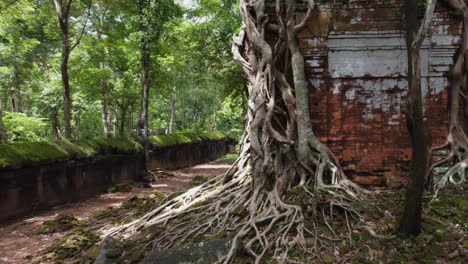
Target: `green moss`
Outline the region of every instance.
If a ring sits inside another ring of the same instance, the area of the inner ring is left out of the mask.
[[[131,253],[131,254],[128,259],[129,259],[130,263],[137,263],[141,261],[145,255],[145,249],[143,248],[139,249],[137,249]]]
[[[198,175],[196,176],[192,179],[191,183],[195,185],[200,185],[206,182],[207,180],[208,179],[202,176]]]
[[[122,204],[122,208],[127,209],[125,210],[133,211],[136,216],[145,214],[158,206],[159,206],[159,202],[154,199],[147,197],[140,197],[134,196],[129,199],[125,200]]]
[[[171,194],[170,194],[167,199],[169,201],[185,193],[183,192],[176,192]]]
[[[218,140],[228,137],[225,134],[219,131],[205,131],[200,134],[200,138],[201,137],[206,140]]]
[[[163,202],[167,196],[163,193],[159,191],[156,191],[154,195],[155,195],[155,200],[159,203]]]
[[[99,240],[99,236],[95,233],[91,231],[77,228],[70,234],[57,241],[52,245],[44,250],[43,254],[45,254],[47,258],[63,260],[68,259],[79,256],[82,252],[89,249],[95,245]]]
[[[65,140],[54,141],[58,145],[68,153],[70,157],[70,159],[78,159],[87,158],[93,156],[96,152],[94,149],[86,145],[82,145],[76,144],[73,143],[68,140],[64,139]]]
[[[237,216],[241,216],[245,210],[246,208],[247,207],[241,205],[237,207],[233,210],[233,214]]]
[[[90,139],[72,141],[65,140],[55,141],[23,142],[4,144],[0,144],[0,168],[19,168],[23,167],[34,166],[66,161],[74,159],[82,159],[101,155],[138,153],[142,150],[142,146],[132,138],[114,138],[110,139],[102,138]]]
[[[109,193],[124,192],[130,192],[132,189],[132,185],[128,184],[119,184],[112,186],[107,189],[108,194]]]
[[[95,218],[101,220],[99,219],[104,219],[112,217],[115,217],[119,215],[119,209],[111,206],[106,209],[98,211],[93,214]]]
[[[238,159],[239,155],[238,153],[230,153],[232,154],[228,154],[221,158],[220,161],[226,162],[229,163],[233,163]]]
[[[69,160],[70,156],[65,150],[55,143],[44,141],[39,142],[25,142],[6,144],[0,144],[0,167],[5,168],[17,168],[57,162]]]
[[[73,215],[65,213],[60,213],[56,218],[52,220],[46,221],[42,224],[35,230],[31,233],[38,235],[36,234],[47,234],[51,233],[67,231],[73,228],[86,225],[86,223],[80,221],[73,216]]]
[[[41,165],[77,159],[89,158],[93,157],[100,159],[111,157],[116,154],[130,154],[142,152],[143,148],[142,145],[132,138],[96,138],[92,139],[50,141],[30,142],[22,142],[6,144],[0,144],[0,168],[17,168]],[[155,147],[165,147],[174,145],[192,143],[207,140],[215,140],[222,139],[226,137],[222,132],[215,131],[210,132],[188,133],[178,133],[169,135],[155,136],[149,137]]]
[[[93,154],[127,154],[136,153],[142,151],[143,149],[142,145],[132,138],[94,138],[92,139],[85,139],[76,141],[76,144],[83,148],[87,148],[91,152],[92,149]]]
[[[192,133],[188,132],[171,134],[170,135],[152,136],[150,138],[151,143],[156,147],[166,147],[175,145],[192,143],[207,140],[219,140],[227,137],[222,132],[216,131],[211,131],[207,132]]]

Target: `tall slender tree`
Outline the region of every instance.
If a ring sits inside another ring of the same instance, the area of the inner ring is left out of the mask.
[[[138,127],[139,129],[139,135],[143,138],[145,153],[145,160],[149,162],[149,125],[148,121],[149,109],[149,100],[152,76],[151,74],[151,70],[153,62],[152,57],[157,49],[160,38],[165,24],[171,19],[181,13],[179,7],[173,0],[138,0],[138,13],[140,36],[140,61],[142,70],[141,77],[142,88],[141,97],[141,104]]]
[[[112,130],[112,123],[111,121],[112,117],[107,97],[108,87],[108,82],[105,78],[101,77],[99,81],[99,89],[101,98],[102,118],[104,133],[104,137],[110,137],[113,135]],[[104,5],[99,3],[95,5],[96,18],[90,18],[91,23],[96,31],[98,42],[101,43],[105,36],[104,36],[106,29],[106,16],[108,15],[109,9]],[[100,49],[101,53],[101,58],[99,62],[99,70],[104,71],[107,67],[105,60],[107,59],[108,53],[108,48],[105,46]]]
[[[71,123],[72,119],[72,105],[70,93],[70,82],[68,66],[71,52],[78,46],[83,35],[88,21],[89,11],[92,1],[93,0],[89,0],[87,15],[83,25],[82,29],[77,37],[76,42],[72,45],[70,38],[70,19],[73,2],[73,0],[53,0],[61,31],[61,42],[62,46],[61,63],[62,90],[63,94],[64,119],[65,133],[65,137],[70,138],[72,137],[72,127]]]
[[[0,138],[2,143],[4,144],[8,143],[8,137],[6,133],[5,127],[3,121],[3,101],[0,97]]]
[[[408,74],[407,72],[408,85],[407,114],[406,113],[407,124],[412,146],[412,159],[405,203],[405,208],[403,216],[400,223],[400,233],[407,235],[418,235],[421,230],[422,197],[424,189],[424,182],[428,167],[429,158],[428,139],[427,130],[424,123],[423,108],[423,101],[421,85],[421,65],[420,50],[430,25],[437,0],[429,0],[423,20],[420,26],[418,18],[414,13],[418,6],[418,0],[407,0],[405,8],[406,32],[406,36],[408,60]]]

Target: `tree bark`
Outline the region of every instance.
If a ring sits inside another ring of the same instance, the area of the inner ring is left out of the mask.
[[[17,113],[21,112],[21,105],[20,101],[21,91],[20,81],[19,70],[18,60],[16,54],[18,50],[15,40],[14,45],[14,50],[15,54],[12,56],[13,66],[13,80],[14,90],[10,97],[11,107],[11,111],[15,113]]]
[[[140,230],[145,227],[165,224],[164,237],[153,242],[155,247],[169,248],[177,241],[197,237],[213,230],[236,230],[229,251],[220,263],[231,264],[240,249],[256,258],[254,264],[265,263],[267,254],[272,262],[287,263],[290,259],[288,254],[296,249],[308,255],[304,233],[317,234],[321,232],[314,223],[313,232],[304,227],[304,219],[309,216],[315,224],[322,220],[318,217],[307,215],[302,205],[309,205],[322,212],[338,205],[347,216],[352,214],[352,206],[348,201],[358,201],[363,190],[347,180],[332,153],[315,138],[309,118],[308,85],[304,69],[304,59],[298,46],[297,35],[309,19],[315,6],[313,0],[308,1],[306,16],[298,22],[298,0],[276,0],[276,14],[266,14],[273,8],[266,7],[265,0],[240,0],[240,12],[244,24],[239,35],[235,37],[233,51],[235,59],[247,75],[249,96],[247,119],[240,155],[229,171],[183,194],[178,205],[175,199],[154,210],[141,219],[112,231],[109,235],[130,230]],[[192,219],[179,226],[176,219],[188,214]],[[266,32],[268,20],[278,29],[271,34]],[[240,208],[245,211],[241,214],[235,212]],[[202,207],[196,207],[200,202],[204,202]],[[324,202],[317,197],[326,197]],[[315,235],[315,239],[320,239],[320,235]]]
[[[69,15],[73,0],[54,0],[54,2],[59,23],[61,30],[61,42],[62,46],[61,63],[62,90],[63,95],[64,113],[64,117],[65,137],[70,139],[72,136],[72,131],[71,122],[72,118],[71,113],[71,103],[69,77],[68,71],[68,67],[69,59],[71,51],[69,31]]]
[[[139,130],[139,135],[142,137],[143,141],[145,159],[146,169],[149,169],[149,161],[150,163],[149,150],[150,145],[149,140],[149,128],[148,124],[149,104],[150,80],[151,55],[150,52],[150,43],[145,34],[148,29],[146,24],[145,26],[142,21],[145,21],[145,17],[144,11],[148,6],[149,3],[145,0],[139,0],[138,3],[140,18],[140,29],[142,34],[140,41],[141,62],[142,70],[141,78],[142,82],[142,89],[141,104],[139,120],[138,126]]]
[[[70,139],[72,136],[72,102],[70,94],[70,88],[69,79],[68,66],[70,55],[72,51],[80,42],[86,27],[87,22],[89,17],[89,12],[92,1],[93,0],[89,0],[89,4],[88,13],[87,17],[80,34],[77,39],[75,43],[71,46],[70,40],[69,23],[71,7],[72,7],[73,0],[53,0],[55,6],[56,12],[61,30],[61,41],[62,47],[61,64],[62,87],[64,110],[64,117],[65,137]]]
[[[53,132],[56,139],[59,140],[61,139],[59,121],[57,115],[57,111],[55,107],[52,107],[50,111],[50,120],[52,128],[52,132]]]
[[[126,114],[127,110],[127,107],[121,107],[121,116],[120,125],[119,134],[122,138],[124,136],[125,130],[125,124],[127,113]]]
[[[173,90],[171,96],[171,112],[169,124],[168,130],[168,134],[172,134],[176,117],[176,98],[177,100],[176,91],[177,89],[175,84],[174,83]]]
[[[113,136],[112,129],[111,114],[110,116],[109,110],[108,101],[106,97],[107,89],[107,84],[106,80],[102,78],[99,82],[100,89],[101,95],[102,120],[103,125],[104,135],[107,139]],[[100,9],[101,13],[99,18],[99,22],[94,24],[97,34],[98,41],[102,41],[103,37],[103,33],[105,25],[105,17],[107,10],[105,9]],[[106,67],[105,63],[105,59],[99,63],[99,67],[102,72]],[[105,46],[103,49],[103,56],[107,56],[107,49]]]
[[[407,112],[406,116],[408,129],[410,136],[412,148],[412,160],[406,196],[404,213],[400,223],[399,232],[406,236],[420,234],[421,228],[422,198],[424,187],[425,177],[427,172],[429,159],[427,131],[424,122],[424,110],[421,86],[421,67],[420,50],[430,24],[437,0],[429,0],[424,18],[420,26],[418,26],[419,22],[414,12],[417,8],[418,0],[407,0],[405,8],[407,52],[408,56],[408,72],[407,76],[409,89],[407,103]]]
[[[3,101],[4,100],[0,99],[0,137],[1,141],[3,144],[7,144],[8,142],[8,137],[6,133],[6,131],[3,120]]]

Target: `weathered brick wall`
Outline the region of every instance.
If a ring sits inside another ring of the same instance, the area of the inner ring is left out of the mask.
[[[143,155],[142,154],[110,155],[105,158],[80,160],[16,169],[6,169],[0,170],[0,222],[26,215],[32,215],[38,212],[58,205],[85,200],[94,195],[105,192],[109,186],[119,183],[131,183],[138,180],[144,167]],[[225,155],[231,143],[225,139],[215,140],[196,142],[153,149],[151,153],[151,169],[161,168],[168,169],[187,167],[217,159]]]
[[[306,73],[310,81],[310,99],[312,124],[320,139],[328,145],[338,157],[347,175],[356,181],[363,184],[397,186],[403,183],[408,173],[411,151],[404,113],[407,90],[407,57],[401,5],[401,1],[352,1],[348,4],[339,8],[321,7],[299,35],[300,45],[306,60]],[[439,145],[445,141],[448,119],[448,89],[451,69],[454,62],[454,56],[460,44],[461,20],[448,11],[445,7],[438,6],[430,30],[430,34],[424,42],[422,50],[422,80],[426,120],[430,133],[432,145]]]

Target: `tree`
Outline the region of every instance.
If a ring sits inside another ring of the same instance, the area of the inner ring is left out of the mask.
[[[440,151],[443,158],[433,163],[427,173],[427,177],[430,187],[434,189],[437,195],[438,190],[444,187],[449,183],[456,184],[461,184],[465,182],[468,174],[468,95],[467,75],[468,67],[468,8],[466,3],[462,0],[447,0],[450,7],[460,12],[463,16],[463,26],[461,39],[462,41],[461,46],[455,59],[455,64],[452,71],[452,75],[449,106],[449,129],[446,143],[431,150],[432,153]],[[439,174],[436,169],[443,172]],[[445,171],[446,167],[450,168]]]
[[[0,138],[2,143],[4,144],[8,143],[8,138],[6,133],[4,124],[3,119],[3,103],[1,97],[0,100]]]
[[[414,15],[414,10],[417,10],[418,1],[414,0],[407,0],[405,8],[407,52],[408,56],[408,72],[407,76],[409,89],[407,103],[407,111],[406,118],[412,146],[412,160],[406,196],[404,213],[400,223],[400,233],[407,235],[418,235],[421,230],[422,197],[424,189],[424,183],[429,160],[427,130],[424,125],[423,106],[423,100],[421,86],[421,67],[420,50],[429,27],[437,0],[429,0],[427,6],[425,15],[420,27],[418,17]]]
[[[75,43],[71,45],[70,36],[70,19],[73,0],[53,0],[59,23],[61,31],[62,44],[61,67],[62,84],[63,94],[64,119],[65,131],[65,137],[70,138],[72,137],[72,128],[71,124],[72,116],[71,108],[72,106],[70,94],[70,89],[68,67],[69,60],[71,52],[78,46],[85,30],[86,25],[88,21],[88,17],[87,16],[82,29]],[[88,15],[89,17],[89,9],[92,1],[90,0],[88,10]]]
[[[164,25],[173,17],[179,14],[179,7],[175,4],[173,0],[155,1],[157,0],[138,0],[138,12],[140,36],[140,46],[141,66],[142,70],[141,77],[142,87],[141,106],[138,126],[139,128],[139,135],[143,138],[145,150],[145,160],[149,162],[149,139],[148,141],[149,131],[148,118],[149,112],[148,108],[149,104],[149,99],[151,75],[150,71],[152,64],[152,52],[156,48],[162,34]]]
[[[104,132],[105,137],[112,137],[112,131],[111,114],[109,108],[107,97],[107,93],[108,89],[107,88],[108,84],[104,78],[99,79],[100,94],[101,93],[102,116]],[[90,19],[93,25],[96,30],[98,42],[103,40],[104,32],[106,29],[106,17],[108,10],[105,6],[99,4],[96,6],[98,17],[94,20]],[[100,60],[99,63],[99,68],[102,72],[106,67],[104,60]],[[108,52],[107,47],[102,47],[101,52],[105,58]]]
[[[155,247],[170,247],[175,241],[201,236],[209,230],[215,234],[228,230],[236,230],[229,252],[222,263],[231,263],[240,247],[255,258],[255,263],[262,263],[267,251],[271,249],[272,260],[285,263],[291,250],[303,251],[306,247],[304,234],[318,232],[317,222],[327,220],[317,218],[317,213],[333,205],[342,209],[345,218],[355,213],[351,201],[358,200],[363,191],[346,178],[333,154],[315,136],[310,122],[308,98],[308,87],[304,70],[304,59],[298,46],[297,35],[313,14],[316,3],[310,0],[304,11],[297,0],[276,1],[276,14],[266,13],[267,4],[262,0],[252,1],[243,0],[239,3],[244,26],[235,41],[234,56],[245,72],[250,84],[248,118],[240,156],[228,172],[168,202],[148,214],[143,218],[115,229],[110,234],[157,225],[164,225],[164,235],[153,241]],[[188,219],[183,226],[177,221],[172,221],[179,217]],[[314,223],[305,228],[305,218]],[[298,13],[306,14],[300,17]]]
[[[36,31],[32,21],[36,22],[34,6],[29,2],[17,2],[16,5],[12,6],[7,10],[2,10],[0,20],[0,51],[1,49],[0,60],[1,65],[0,72],[0,86],[4,92],[8,95],[9,107],[7,103],[4,108],[9,109],[13,112],[24,112],[29,114],[30,110],[30,92],[35,73],[35,70],[30,63],[36,58],[36,50],[40,42],[36,38]]]

